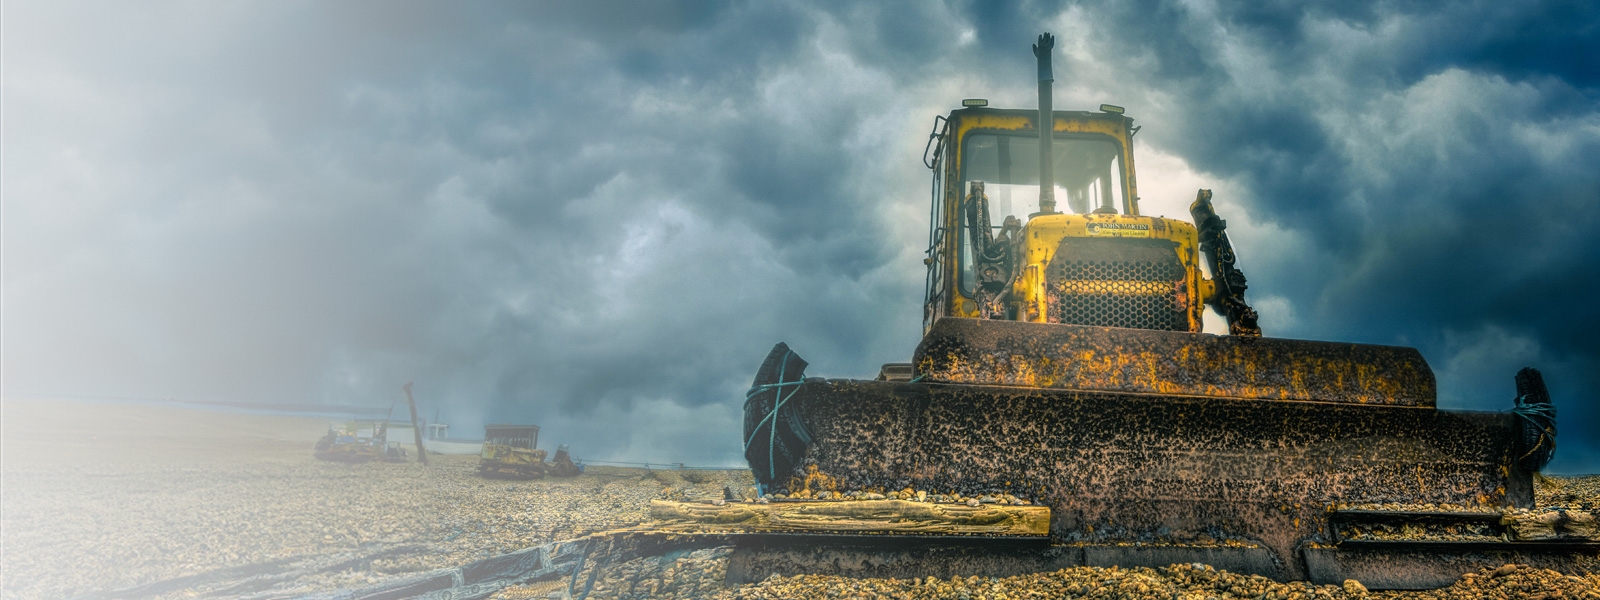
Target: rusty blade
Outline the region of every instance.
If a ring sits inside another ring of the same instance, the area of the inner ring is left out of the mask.
[[[1435,407],[1436,386],[1433,372],[1415,348],[1359,344],[993,320],[944,318],[937,321],[916,350],[913,361],[921,380],[930,382],[1266,400],[1330,402],[1418,407]]]
[[[1518,417],[1509,413],[1476,413],[1368,404],[1269,401],[913,382],[826,380],[801,384],[793,400],[814,438],[802,461],[770,486],[778,492],[793,491],[811,477],[826,477],[837,490],[916,490],[973,497],[1007,493],[1051,508],[1050,538],[1056,543],[1205,543],[1224,540],[1266,548],[1287,565],[1290,577],[1304,577],[1296,557],[1306,542],[1328,543],[1329,507],[1340,504],[1391,503],[1496,507],[1532,505],[1532,474],[1517,467],[1513,451]]]

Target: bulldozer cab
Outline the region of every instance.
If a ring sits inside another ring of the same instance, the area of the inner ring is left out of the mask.
[[[1119,106],[1102,105],[1100,111],[1052,111],[1049,169],[1042,169],[1040,111],[989,108],[969,99],[968,106],[936,119],[925,163],[935,171],[924,314],[925,333],[942,316],[1196,332],[1202,329],[1202,311],[1215,289],[1199,270],[1198,235],[1193,223],[1140,215],[1132,147],[1135,128]],[[1050,194],[1041,193],[1041,180],[1050,180]]]
[[[526,449],[530,450],[536,448],[539,429],[537,426],[509,425],[488,425],[485,429],[485,444],[502,445],[513,448]]]

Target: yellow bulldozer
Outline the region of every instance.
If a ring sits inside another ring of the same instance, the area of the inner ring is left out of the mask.
[[[314,454],[317,458],[330,461],[360,463],[384,459],[387,453],[387,423],[365,422],[359,420],[339,425],[330,424],[326,433],[315,445]]]
[[[876,380],[806,378],[806,361],[780,342],[760,367],[745,402],[744,453],[763,491],[780,498],[823,480],[830,489],[875,491],[924,490],[946,497],[1011,497],[1050,507],[1049,538],[1056,546],[1205,542],[1265,549],[1282,577],[1304,578],[1309,568],[1301,552],[1334,544],[1329,515],[1343,507],[1372,503],[1495,508],[1532,504],[1532,474],[1548,460],[1554,443],[1553,411],[1537,370],[1516,375],[1517,411],[1496,413],[1437,410],[1434,374],[1414,348],[1265,337],[1245,296],[1247,284],[1209,190],[1200,190],[1190,208],[1193,222],[1141,214],[1134,160],[1135,121],[1114,105],[1091,111],[1054,111],[1049,35],[1034,46],[1040,77],[1038,110],[993,108],[977,98],[936,119],[923,162],[934,171],[923,312],[924,336],[909,362],[883,365]],[[1208,305],[1228,321],[1228,335],[1204,334],[1201,314]]]
[[[553,461],[547,462],[548,451],[536,449],[540,427],[532,425],[514,425],[498,424],[485,426],[485,442],[480,453],[479,473],[486,476],[511,476],[525,478],[540,478],[548,474],[563,477],[574,476],[582,472],[582,468],[572,460],[565,444],[559,447]]]
[[[536,449],[539,427],[531,425],[501,425],[486,425],[484,442],[480,453],[479,472],[484,475],[507,475],[529,478],[543,477],[547,470],[545,462],[548,452]]]

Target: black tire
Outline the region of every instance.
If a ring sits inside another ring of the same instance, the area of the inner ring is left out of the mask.
[[[1520,370],[1515,377],[1517,394],[1515,411],[1518,415],[1518,466],[1527,471],[1534,472],[1541,470],[1552,459],[1555,449],[1556,426],[1554,422],[1555,410],[1540,372],[1530,367]]]
[[[762,389],[762,386],[802,381],[807,363],[782,342],[775,345],[758,370],[744,405],[744,428],[745,456],[756,479],[767,489],[772,489],[778,481],[786,481],[791,472],[804,456],[812,440],[809,429],[803,421],[797,403],[792,401],[776,408],[778,403],[795,391],[796,385]]]

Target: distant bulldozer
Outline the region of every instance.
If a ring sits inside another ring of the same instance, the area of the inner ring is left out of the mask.
[[[386,445],[387,424],[357,421],[340,425],[330,424],[326,435],[318,441],[314,448],[314,454],[317,458],[328,461],[357,463],[368,462],[384,458]]]
[[[484,445],[480,454],[479,473],[486,476],[500,475],[527,478],[540,478],[548,474],[559,476],[574,476],[582,472],[581,468],[572,461],[565,445],[558,448],[554,461],[546,463],[547,451],[536,449],[539,427],[532,425],[499,425],[486,425]]]

